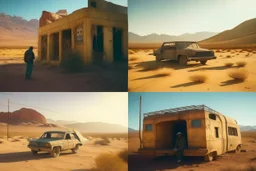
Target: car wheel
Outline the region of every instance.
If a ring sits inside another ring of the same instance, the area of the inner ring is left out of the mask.
[[[77,153],[79,149],[79,145],[76,145],[75,148],[72,149],[73,154],[74,153]]]
[[[57,157],[60,155],[60,147],[54,147],[51,152],[51,156],[56,158]]]
[[[207,59],[206,61],[200,61],[201,64],[204,65],[207,63]]]
[[[156,57],[156,61],[161,61],[160,56],[158,54]]]
[[[217,157],[217,153],[216,152],[212,152],[204,156],[204,160],[208,162],[212,162],[211,161],[216,159]]]
[[[179,59],[179,64],[184,66],[187,65],[187,57],[185,56],[180,56]]]
[[[32,150],[31,151],[33,155],[35,155],[39,152],[38,151]]]

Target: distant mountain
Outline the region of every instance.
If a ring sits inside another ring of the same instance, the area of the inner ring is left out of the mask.
[[[136,132],[137,130],[130,128],[128,128],[128,131],[131,132]]]
[[[37,43],[37,36],[39,24],[39,22],[37,19],[33,19],[29,21],[26,20],[21,17],[17,16],[11,16],[4,13],[0,13],[0,46],[17,46],[36,45]]]
[[[47,122],[44,116],[40,113],[35,110],[26,108],[22,108],[19,110],[17,110],[13,112],[8,113],[6,112],[0,112],[0,122],[14,124],[47,124]]]
[[[240,129],[242,132],[245,131],[256,131],[256,125],[254,126],[247,126],[239,125]]]
[[[189,33],[184,34],[177,36],[173,36],[164,34],[158,35],[160,34],[152,34],[144,36],[141,36],[137,34],[130,32],[129,33],[129,43],[161,43],[167,41],[200,41],[206,39],[215,35],[219,33],[213,32],[199,32],[191,34]]]
[[[72,129],[76,129],[80,131],[80,132],[87,133],[126,133],[128,132],[128,128],[120,125],[114,124],[105,123],[101,122],[89,122],[85,123],[77,123],[65,125],[67,127]]]
[[[200,42],[200,44],[209,45],[241,45],[252,44],[256,44],[256,18],[245,21],[232,29],[224,31],[214,36],[204,40]]]
[[[62,126],[70,124],[79,123],[76,121],[70,121],[58,120],[54,120],[47,118],[47,122],[53,124],[64,125]]]

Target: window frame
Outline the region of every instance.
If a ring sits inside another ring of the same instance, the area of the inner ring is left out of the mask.
[[[150,132],[153,131],[153,124],[145,124],[145,130],[146,132]],[[151,129],[150,130],[146,128],[149,128],[146,126],[151,126]]]
[[[202,119],[195,119],[191,120],[191,127],[194,128],[202,128]],[[200,121],[200,125],[198,126],[199,125],[194,126],[196,125],[193,125],[193,120],[195,122],[196,121]]]

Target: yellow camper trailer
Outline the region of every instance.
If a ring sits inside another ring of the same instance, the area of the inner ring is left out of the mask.
[[[182,133],[186,140],[186,148],[184,151],[184,156],[204,156],[206,161],[210,161],[216,158],[216,156],[229,151],[240,152],[241,144],[241,136],[240,129],[236,121],[204,105],[192,105],[194,106],[189,106],[171,109],[162,110],[144,114],[142,135],[141,142],[141,148],[137,151],[140,153],[157,156],[166,155],[173,155],[175,154],[173,149],[175,144],[177,131]]]

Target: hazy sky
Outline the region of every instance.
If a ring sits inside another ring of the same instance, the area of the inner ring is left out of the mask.
[[[236,120],[239,125],[256,125],[256,108],[255,104],[256,100],[256,93],[129,93],[129,115],[128,119],[130,128],[138,129],[139,111],[139,96],[142,95],[142,113],[152,112],[165,109],[172,108],[187,106],[192,105],[201,105],[203,104],[219,112]]]
[[[67,10],[69,14],[76,10],[81,8],[88,7],[88,0],[0,0],[0,13],[3,12],[7,14],[12,16],[14,15],[23,17],[23,18],[28,20],[33,19],[39,19],[41,15],[43,10],[49,11],[52,12],[56,12],[60,9],[67,9]],[[127,0],[106,0],[113,3],[124,6],[127,6]]]
[[[128,123],[128,93],[0,93],[0,111],[6,112],[8,111],[7,106],[7,99],[10,98],[10,111],[18,110],[25,106],[16,104],[14,103],[25,104],[31,106],[46,117],[55,120],[77,121],[80,122],[104,122],[122,125],[127,127]],[[28,108],[32,107],[25,107]]]
[[[129,31],[142,35],[145,35],[153,33],[161,34],[180,35],[186,33],[192,33],[204,31],[217,32],[221,32],[225,30],[230,29],[243,22],[246,20],[251,19],[256,17],[256,0],[128,0],[129,24]]]

